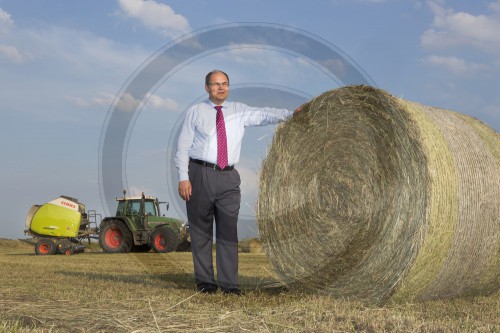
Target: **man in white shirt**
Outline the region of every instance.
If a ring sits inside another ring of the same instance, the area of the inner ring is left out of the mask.
[[[187,111],[179,137],[175,161],[179,177],[179,195],[185,200],[190,231],[195,276],[198,292],[215,293],[218,288],[214,275],[212,257],[213,223],[215,217],[216,229],[216,260],[218,276],[218,283],[223,293],[241,295],[238,283],[238,249],[237,224],[241,198],[240,189],[240,176],[234,166],[239,160],[242,140],[246,126],[258,126],[279,123],[292,116],[294,112],[284,109],[250,107],[241,103],[226,101],[229,94],[229,79],[227,74],[219,70],[215,70],[207,74],[205,81],[205,88],[209,98],[204,102],[194,105]],[[300,111],[300,107],[294,111]]]

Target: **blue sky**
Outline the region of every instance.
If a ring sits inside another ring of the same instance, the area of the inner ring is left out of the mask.
[[[25,216],[32,204],[40,204],[63,194],[78,198],[90,208],[107,215],[115,207],[108,207],[102,197],[99,160],[103,134],[109,125],[109,114],[117,102],[116,97],[156,52],[176,43],[184,36],[216,27],[257,22],[295,29],[339,49],[379,87],[397,96],[429,105],[450,109],[476,117],[500,132],[500,1],[430,1],[386,0],[272,1],[246,0],[193,1],[127,0],[108,1],[26,0],[0,0],[0,166],[1,202],[0,238],[23,238]],[[129,191],[137,194],[142,191],[171,202],[170,215],[184,218],[184,212],[175,191],[170,158],[175,135],[183,112],[188,106],[204,97],[203,78],[206,73],[215,68],[227,70],[236,97],[244,98],[242,87],[263,87],[280,92],[287,91],[306,99],[343,84],[300,55],[266,47],[240,46],[204,54],[185,63],[161,81],[142,103],[127,134],[124,164],[123,177]],[[243,179],[242,222],[240,226],[240,237],[253,236],[257,228],[252,221],[260,164],[274,131],[273,127],[249,129],[245,138],[239,169]],[[279,94],[254,101],[272,106],[293,107],[294,99],[286,99]]]

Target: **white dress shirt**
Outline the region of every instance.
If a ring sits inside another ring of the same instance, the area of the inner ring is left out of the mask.
[[[207,99],[206,101],[195,105],[188,109],[186,113],[184,122],[179,136],[175,161],[179,177],[179,181],[188,180],[188,166],[190,158],[201,160],[216,164],[217,162],[217,147],[216,114],[215,104],[211,100]],[[228,165],[233,165],[239,162],[241,148],[241,144],[246,126],[259,126],[279,123],[292,116],[293,112],[286,109],[266,108],[251,107],[242,103],[225,101],[222,107],[226,130],[228,154]]]

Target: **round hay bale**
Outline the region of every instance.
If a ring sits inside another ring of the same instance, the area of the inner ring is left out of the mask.
[[[246,253],[262,253],[264,252],[261,241],[257,238],[248,238],[250,239],[245,239],[240,242],[240,251]]]
[[[262,253],[264,252],[261,241],[260,240],[256,238],[251,238],[248,245],[249,251],[251,253]]]
[[[263,246],[274,269],[285,284],[307,290],[318,291],[341,297],[363,299],[373,303],[383,303],[389,299],[418,300],[446,298],[467,294],[486,294],[499,290],[500,168],[500,137],[496,132],[479,121],[465,115],[396,98],[381,90],[366,86],[350,86],[326,92],[307,103],[301,112],[278,128],[261,172],[257,217]]]

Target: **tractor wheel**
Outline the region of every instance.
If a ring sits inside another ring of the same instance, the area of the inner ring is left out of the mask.
[[[56,247],[53,241],[49,239],[41,239],[36,243],[35,248],[35,253],[38,255],[52,255],[56,253]]]
[[[166,226],[161,226],[163,227],[159,227],[152,232],[150,241],[151,245],[156,252],[161,253],[165,253],[175,251],[178,245],[179,241],[177,235],[173,230]]]
[[[100,230],[99,238],[99,242],[100,246],[105,252],[110,253],[127,253],[132,250],[133,242],[133,237],[131,233],[125,224],[119,221],[109,221],[102,226]]]

